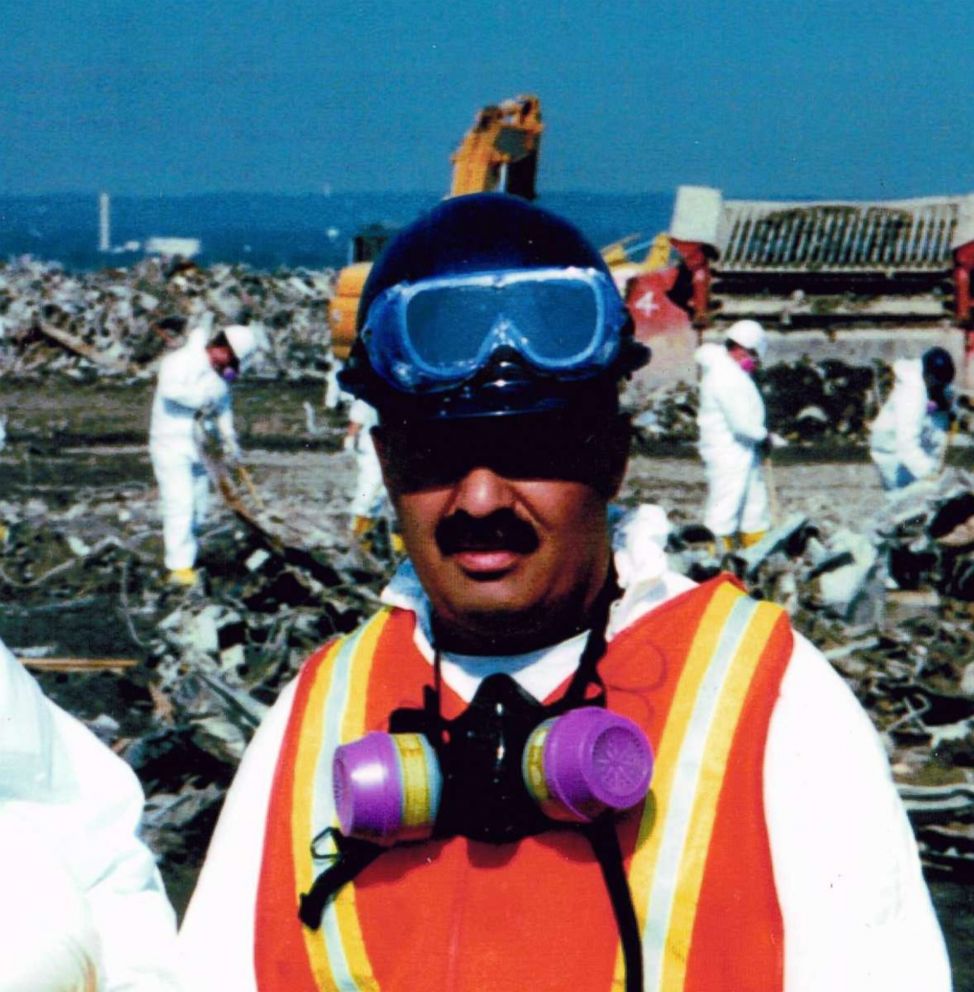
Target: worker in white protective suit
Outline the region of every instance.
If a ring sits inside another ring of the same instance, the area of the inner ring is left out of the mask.
[[[899,359],[893,364],[894,387],[870,428],[870,454],[879,471],[883,487],[887,491],[901,489],[915,481],[935,475],[942,468],[952,416],[951,384],[955,375],[954,363],[949,353],[941,347],[932,347],[918,359]]]
[[[134,772],[83,725],[46,698],[22,665],[0,642],[0,879],[0,992],[175,992],[179,986],[174,976],[175,914],[167,899],[154,859],[136,834],[145,801]]]
[[[207,420],[220,441],[225,458],[236,463],[241,453],[233,422],[230,386],[258,350],[260,339],[256,327],[232,324],[209,340],[206,326],[192,328],[186,343],[161,361],[151,415],[149,450],[160,493],[166,565],[171,583],[192,587],[196,582],[197,533],[208,508],[209,483],[200,448],[200,422]]]
[[[764,328],[754,320],[740,320],[727,329],[724,344],[708,343],[697,348],[695,359],[701,370],[698,418],[699,438],[698,449],[704,463],[708,490],[703,522],[728,550],[738,542],[745,548],[761,539],[770,526],[769,495],[762,469],[762,460],[771,443],[766,425],[765,404],[751,376],[768,350]]]
[[[343,443],[343,448],[355,455],[356,475],[353,493],[349,509],[352,520],[352,532],[358,539],[365,540],[380,519],[388,514],[387,496],[381,472],[381,468],[372,437],[372,430],[378,423],[378,414],[374,407],[360,399],[355,399],[350,407],[348,428]]]

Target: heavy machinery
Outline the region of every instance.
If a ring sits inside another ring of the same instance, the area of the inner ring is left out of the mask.
[[[484,106],[477,111],[473,124],[452,156],[453,171],[449,197],[479,192],[505,192],[531,200],[536,197],[535,184],[542,126],[540,100],[534,95],[520,95],[495,105]],[[338,272],[334,295],[328,308],[333,355],[342,362],[346,359],[354,340],[357,310],[362,290],[373,261],[392,232],[380,231],[374,227],[353,239],[351,262]]]
[[[343,363],[348,356],[354,338],[357,310],[363,287],[373,262],[393,233],[393,229],[374,223],[356,235],[351,242],[349,264],[340,269],[337,275],[333,294],[328,307],[328,320],[331,333],[332,354]]]
[[[473,125],[452,157],[453,173],[450,196],[479,192],[502,191],[531,200],[536,196],[535,185],[540,139],[543,130],[539,99],[531,95],[522,95],[495,105],[484,107],[477,112]]]
[[[602,249],[633,316],[637,338],[651,345],[654,355],[646,377],[657,382],[693,376],[693,352],[702,339],[721,340],[726,327],[740,319],[759,320],[768,332],[776,361],[804,362],[806,355],[860,364],[918,352],[932,345],[946,347],[961,370],[957,385],[971,383],[974,370],[974,194],[879,201],[804,200],[800,201],[736,200],[711,187],[683,185],[677,189],[667,233],[641,262],[643,246],[626,239]]]

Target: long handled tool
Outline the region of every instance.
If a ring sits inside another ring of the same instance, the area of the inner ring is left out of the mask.
[[[941,452],[937,475],[942,474],[947,466],[948,459],[952,445],[959,428],[959,420],[956,416],[952,419],[947,431],[944,446]]]
[[[769,500],[769,507],[772,523],[780,522],[780,509],[777,492],[776,484],[771,457],[768,453],[763,460],[765,473],[765,477]]]
[[[259,511],[263,512],[265,508],[262,498],[257,490],[252,477],[248,469],[243,464],[237,465],[237,475],[244,484]]]

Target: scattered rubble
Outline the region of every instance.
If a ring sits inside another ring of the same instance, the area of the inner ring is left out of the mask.
[[[166,263],[157,258],[146,259],[130,269],[108,269],[96,272],[68,273],[56,264],[25,257],[0,266],[0,374],[20,376],[60,373],[77,380],[94,376],[151,377],[167,344],[178,344],[177,319],[211,313],[219,323],[260,323],[266,330],[272,348],[259,359],[253,374],[292,378],[324,378],[330,365],[326,311],[333,285],[333,273],[308,270],[261,273],[244,266],[220,264],[203,270],[188,262]]]
[[[45,633],[26,659],[51,694],[83,719],[136,768],[148,792],[147,833],[169,877],[185,877],[187,886],[240,754],[265,711],[311,650],[371,612],[393,561],[351,543],[341,501],[332,497],[315,507],[274,499],[275,510],[258,509],[247,488],[226,479],[227,500],[203,534],[205,586],[190,592],[177,591],[163,584],[154,494],[146,488],[80,490],[67,508],[40,497],[0,504],[9,532],[0,565],[0,598],[7,630],[21,618],[23,632]],[[956,579],[974,568],[974,541],[959,543],[973,526],[974,477],[953,471],[939,484],[881,509],[862,531],[792,513],[757,546],[717,559],[711,534],[698,523],[675,528],[667,545],[674,566],[699,580],[729,568],[757,595],[785,604],[798,628],[822,648],[868,710],[884,738],[928,863],[946,871],[969,872],[974,865],[974,633],[970,632],[974,593]],[[65,658],[64,634],[74,636],[79,661],[72,667]],[[905,551],[924,566],[902,565]]]
[[[714,536],[697,524],[675,530],[667,545],[675,568],[701,581],[725,569],[739,576],[754,595],[785,605],[797,628],[821,648],[868,711],[887,748],[895,777],[907,804],[927,866],[974,879],[974,603],[974,475],[950,470],[935,482],[918,482],[879,507],[858,529],[820,526],[800,513],[790,515],[756,546],[717,557]]]
[[[832,446],[850,448],[868,443],[868,426],[892,388],[892,373],[887,365],[877,362],[870,366],[852,366],[832,358],[816,362],[807,357],[796,363],[778,363],[758,370],[755,377],[766,403],[768,422],[776,433],[791,444],[826,443]],[[638,404],[646,407],[633,419],[641,441],[648,451],[653,444],[695,442],[698,435],[696,420],[698,399],[696,384],[681,383],[660,387]],[[968,395],[960,395],[958,405],[961,420],[953,443],[965,443],[974,425],[974,412]]]
[[[254,514],[235,493],[239,514],[219,507],[202,535],[204,586],[188,592],[165,585],[155,492],[148,487],[80,489],[66,509],[58,498],[30,497],[21,502],[0,501],[0,518],[8,527],[0,562],[0,622],[5,638],[55,700],[75,714],[134,767],[147,791],[146,834],[179,901],[186,894],[234,769],[263,714],[311,651],[335,635],[353,629],[375,606],[381,586],[391,567],[390,559],[352,543],[341,499],[312,509],[279,502],[275,511]]]
[[[223,498],[202,537],[204,586],[180,591],[164,585],[155,492],[149,483],[47,489],[26,484],[0,503],[0,618],[4,635],[52,695],[133,765],[148,793],[145,829],[178,905],[183,903],[237,761],[261,717],[310,651],[372,611],[394,560],[381,535],[369,549],[352,542],[345,513],[342,474],[352,475],[340,452],[319,449],[311,457],[327,459],[335,487],[310,499],[289,491],[266,498],[265,482],[211,468]],[[884,505],[849,507],[841,519],[791,507],[764,542],[718,559],[713,538],[681,503],[667,547],[675,566],[698,580],[731,568],[756,595],[783,603],[800,629],[822,648],[868,710],[884,740],[928,865],[946,872],[974,874],[974,536],[974,477],[956,471]],[[260,321],[272,346],[255,373],[285,383],[325,379],[330,366],[325,315],[332,274],[308,272],[257,273],[236,265],[202,270],[147,261],[130,270],[74,275],[27,258],[0,268],[0,381],[58,373],[69,381],[151,379],[175,316],[208,309],[228,321]],[[861,445],[887,383],[888,369],[806,362],[769,368],[763,375],[772,426],[796,448],[817,442],[848,450]],[[636,420],[643,451],[667,442],[685,447],[696,438],[696,387],[681,385],[655,394]],[[305,439],[340,434],[335,414],[304,403]],[[20,423],[2,458],[27,461],[35,449]],[[656,493],[635,487],[626,499],[656,501]]]

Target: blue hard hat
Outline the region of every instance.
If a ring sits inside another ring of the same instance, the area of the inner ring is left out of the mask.
[[[526,201],[504,194],[476,194],[448,199],[399,233],[374,265],[364,287],[358,313],[358,336],[340,380],[345,389],[375,405],[382,414],[395,414],[411,419],[477,417],[549,411],[581,404],[617,408],[619,380],[647,362],[650,350],[634,340],[632,321],[600,253],[567,221]]]

